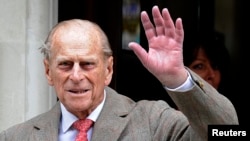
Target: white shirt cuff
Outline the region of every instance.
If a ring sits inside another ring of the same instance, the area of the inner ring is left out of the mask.
[[[174,91],[184,92],[182,91],[187,91],[193,87],[194,86],[194,82],[191,77],[190,73],[187,71],[188,75],[187,79],[186,80],[183,84],[178,87],[173,89],[171,88],[169,88],[165,86],[163,87],[167,90]]]

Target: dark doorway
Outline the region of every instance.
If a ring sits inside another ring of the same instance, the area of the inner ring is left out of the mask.
[[[167,101],[171,106],[176,107],[158,80],[144,68],[138,59],[132,51],[122,49],[122,0],[118,1],[108,0],[104,1],[90,0],[81,1],[80,0],[76,1],[59,1],[59,21],[75,18],[86,19],[93,21],[100,25],[101,27],[106,33],[110,41],[111,46],[114,52],[114,74],[113,79],[109,87],[116,89],[120,94],[126,95],[130,97],[136,101],[143,99],[154,100],[159,100],[161,99]],[[168,0],[160,1],[159,0],[143,1],[141,0],[141,9],[151,13],[152,6],[157,5],[161,8],[166,7],[168,8],[174,20],[178,17],[182,17],[185,30],[185,34],[191,34],[199,29],[200,26],[206,24],[208,30],[209,29],[213,28],[213,14],[209,13],[209,11],[213,11],[213,1],[207,1],[194,0],[189,1],[183,0],[178,0],[172,1]],[[140,35],[140,44],[147,49],[147,43],[145,35],[142,28]],[[200,18],[203,14],[206,19]]]

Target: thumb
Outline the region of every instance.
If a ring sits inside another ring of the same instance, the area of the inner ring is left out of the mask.
[[[142,63],[143,64],[145,64],[147,56],[147,52],[146,51],[142,46],[135,42],[130,42],[128,45],[129,48],[133,50],[133,51]]]

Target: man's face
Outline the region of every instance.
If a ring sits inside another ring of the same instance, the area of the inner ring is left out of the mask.
[[[100,42],[93,36],[89,37],[83,35],[81,31],[72,32],[72,30],[65,33],[64,35],[65,31],[57,31],[56,35],[53,38],[52,46],[51,51],[51,56],[49,60],[44,61],[47,78],[50,85],[54,86],[57,96],[66,108],[66,109],[80,118],[84,118],[100,104],[104,97],[104,87],[110,84],[112,73],[113,58],[111,57],[104,61],[104,55],[102,51],[100,46]]]

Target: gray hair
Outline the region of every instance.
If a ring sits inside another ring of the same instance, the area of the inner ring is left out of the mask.
[[[107,58],[113,55],[112,49],[111,49],[109,41],[106,34],[104,32],[100,27],[100,26],[93,22],[86,20],[77,19],[73,19],[69,20],[63,21],[54,26],[50,32],[49,33],[45,42],[39,49],[40,49],[42,54],[43,54],[45,59],[49,60],[50,58],[50,53],[51,45],[55,31],[61,27],[68,26],[81,26],[81,28],[85,28],[87,30],[93,30],[97,31],[97,32],[100,36],[99,35],[101,45],[105,58]]]

